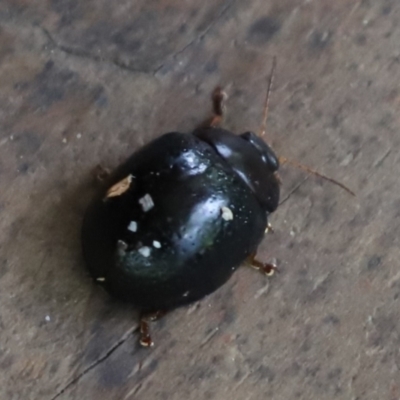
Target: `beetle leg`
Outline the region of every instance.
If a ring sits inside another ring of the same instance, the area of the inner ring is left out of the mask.
[[[94,169],[93,173],[95,177],[96,180],[101,183],[105,181],[108,177],[110,174],[110,170],[100,165],[99,165]]]
[[[274,172],[274,175],[277,181],[280,186],[282,185],[282,180],[279,174],[277,173],[279,172]]]
[[[272,276],[275,272],[279,272],[279,270],[275,263],[264,263],[256,259],[256,254],[252,254],[249,258],[248,256],[247,262],[251,267],[263,273],[268,276]]]
[[[166,314],[166,311],[156,311],[158,312],[148,313],[142,314],[140,322],[140,335],[141,333],[140,344],[144,347],[150,347],[154,346],[154,342],[152,341],[150,333],[149,322],[153,322],[156,321],[161,318]]]
[[[214,91],[212,96],[213,110],[213,115],[209,123],[209,127],[214,127],[219,126],[222,122],[224,114],[225,108],[225,104],[224,104],[227,97],[226,93],[223,91],[221,87],[217,87]]]
[[[264,233],[266,234],[270,233],[274,233],[274,230],[271,224],[268,221],[267,226]]]

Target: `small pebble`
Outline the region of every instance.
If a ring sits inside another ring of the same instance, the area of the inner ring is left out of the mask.
[[[46,322],[50,322],[51,321],[51,317],[48,315],[46,315],[45,320]]]
[[[160,249],[161,247],[161,243],[157,241],[153,241],[153,247],[158,248],[156,249]]]

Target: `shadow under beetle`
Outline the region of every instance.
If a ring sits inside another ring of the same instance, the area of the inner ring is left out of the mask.
[[[113,296],[133,304],[143,311],[140,327],[142,346],[153,346],[147,322],[158,318],[168,310],[194,302],[215,291],[227,281],[238,267],[246,261],[269,275],[277,268],[271,264],[265,264],[255,259],[258,246],[269,228],[268,217],[279,205],[280,183],[278,175],[279,161],[273,151],[261,138],[265,131],[268,109],[268,103],[273,77],[273,66],[269,82],[260,137],[251,132],[238,135],[219,127],[222,120],[224,93],[218,87],[213,96],[214,114],[209,123],[189,134],[173,132],[164,134],[137,151],[106,180],[107,185],[100,191],[89,206],[84,218],[82,233],[82,243],[85,262],[93,278]]]

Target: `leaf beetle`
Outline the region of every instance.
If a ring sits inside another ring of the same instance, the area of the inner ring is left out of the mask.
[[[133,304],[143,312],[140,326],[142,346],[153,346],[149,332],[148,321],[157,319],[167,311],[199,300],[221,287],[245,261],[268,274],[274,272],[276,266],[258,261],[255,256],[266,231],[270,229],[267,217],[279,207],[280,181],[278,176],[279,160],[273,151],[261,138],[265,130],[275,59],[269,81],[260,136],[250,132],[237,135],[220,127],[223,114],[224,93],[218,87],[213,95],[213,116],[208,124],[189,133],[166,133],[138,150],[111,174],[103,188],[98,192],[85,213],[82,229],[82,242],[84,259],[91,276],[113,296]],[[317,173],[305,167],[309,172]]]

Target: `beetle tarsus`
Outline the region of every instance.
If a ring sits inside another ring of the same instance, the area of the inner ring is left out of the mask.
[[[146,347],[150,347],[154,346],[154,343],[151,338],[150,333],[149,324],[147,320],[142,319],[140,322],[140,332],[141,336],[140,341],[141,346]]]
[[[152,347],[154,346],[154,342],[153,342],[151,337],[150,332],[149,322],[153,322],[156,321],[165,315],[167,313],[164,311],[156,311],[156,312],[144,314],[141,316],[140,325],[140,333],[141,335],[140,340],[140,344],[144,347]]]
[[[265,234],[272,233],[274,233],[274,230],[271,224],[268,221],[267,226],[265,230]]]
[[[263,273],[268,276],[272,276],[273,275],[277,272],[279,272],[279,270],[276,264],[272,263],[264,263],[255,259],[256,255],[254,254],[248,258],[248,264],[253,268]]]
[[[214,127],[219,126],[222,122],[225,110],[225,104],[224,104],[227,97],[226,93],[223,91],[221,87],[217,87],[214,91],[212,96],[213,110],[213,115],[209,123],[209,127]]]

